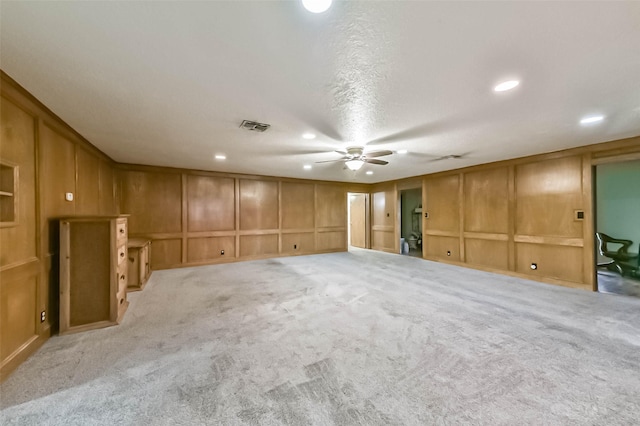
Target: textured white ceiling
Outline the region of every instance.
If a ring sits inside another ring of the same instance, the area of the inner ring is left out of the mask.
[[[376,182],[640,135],[640,2],[406,2],[336,2],[328,12],[317,15],[306,12],[298,1],[172,2],[1,2],[1,68],[101,150],[120,162],[267,175],[345,181]],[[367,149],[409,150],[409,154],[382,157],[391,163],[386,166],[366,165],[355,174],[336,163],[313,163],[341,157],[332,150],[363,144]],[[271,124],[267,133],[253,133],[238,128],[243,118]],[[494,84],[509,78],[521,79],[520,87],[498,95],[492,91]],[[579,118],[594,113],[607,115],[601,124],[580,126]],[[468,154],[460,160],[428,161],[449,154]],[[310,130],[319,136],[313,141],[300,136]],[[225,162],[213,160],[216,152],[228,155]],[[303,164],[313,164],[313,170],[303,170]]]

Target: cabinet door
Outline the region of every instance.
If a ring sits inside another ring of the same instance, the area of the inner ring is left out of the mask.
[[[129,263],[129,269],[128,288],[137,288],[141,285],[140,274],[141,267],[140,256],[140,248],[131,247],[129,250],[129,257],[128,255]]]

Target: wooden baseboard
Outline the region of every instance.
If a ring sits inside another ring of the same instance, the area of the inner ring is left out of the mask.
[[[11,373],[31,355],[37,351],[51,336],[51,328],[47,328],[39,335],[35,335],[20,348],[15,352],[6,360],[2,364],[0,368],[0,383],[2,383]]]
[[[512,271],[508,271],[461,262],[446,260],[439,257],[425,257],[423,259],[438,262],[462,267],[494,273],[527,280],[540,282],[555,285],[573,288],[590,291],[594,291],[590,284],[581,283],[562,280],[550,277],[539,277],[532,275],[519,273]]]

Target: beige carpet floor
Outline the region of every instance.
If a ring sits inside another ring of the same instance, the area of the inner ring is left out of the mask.
[[[144,292],[132,294],[130,308],[121,326],[52,338],[1,386],[0,424],[7,425],[412,425],[430,424],[509,425],[640,425],[640,299],[568,289],[401,256],[356,249],[350,253],[304,256],[154,272]]]

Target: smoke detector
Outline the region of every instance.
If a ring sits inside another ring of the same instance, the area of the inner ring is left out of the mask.
[[[262,132],[266,131],[270,126],[269,124],[260,123],[253,121],[247,120],[243,120],[240,126],[240,128],[251,131]]]

